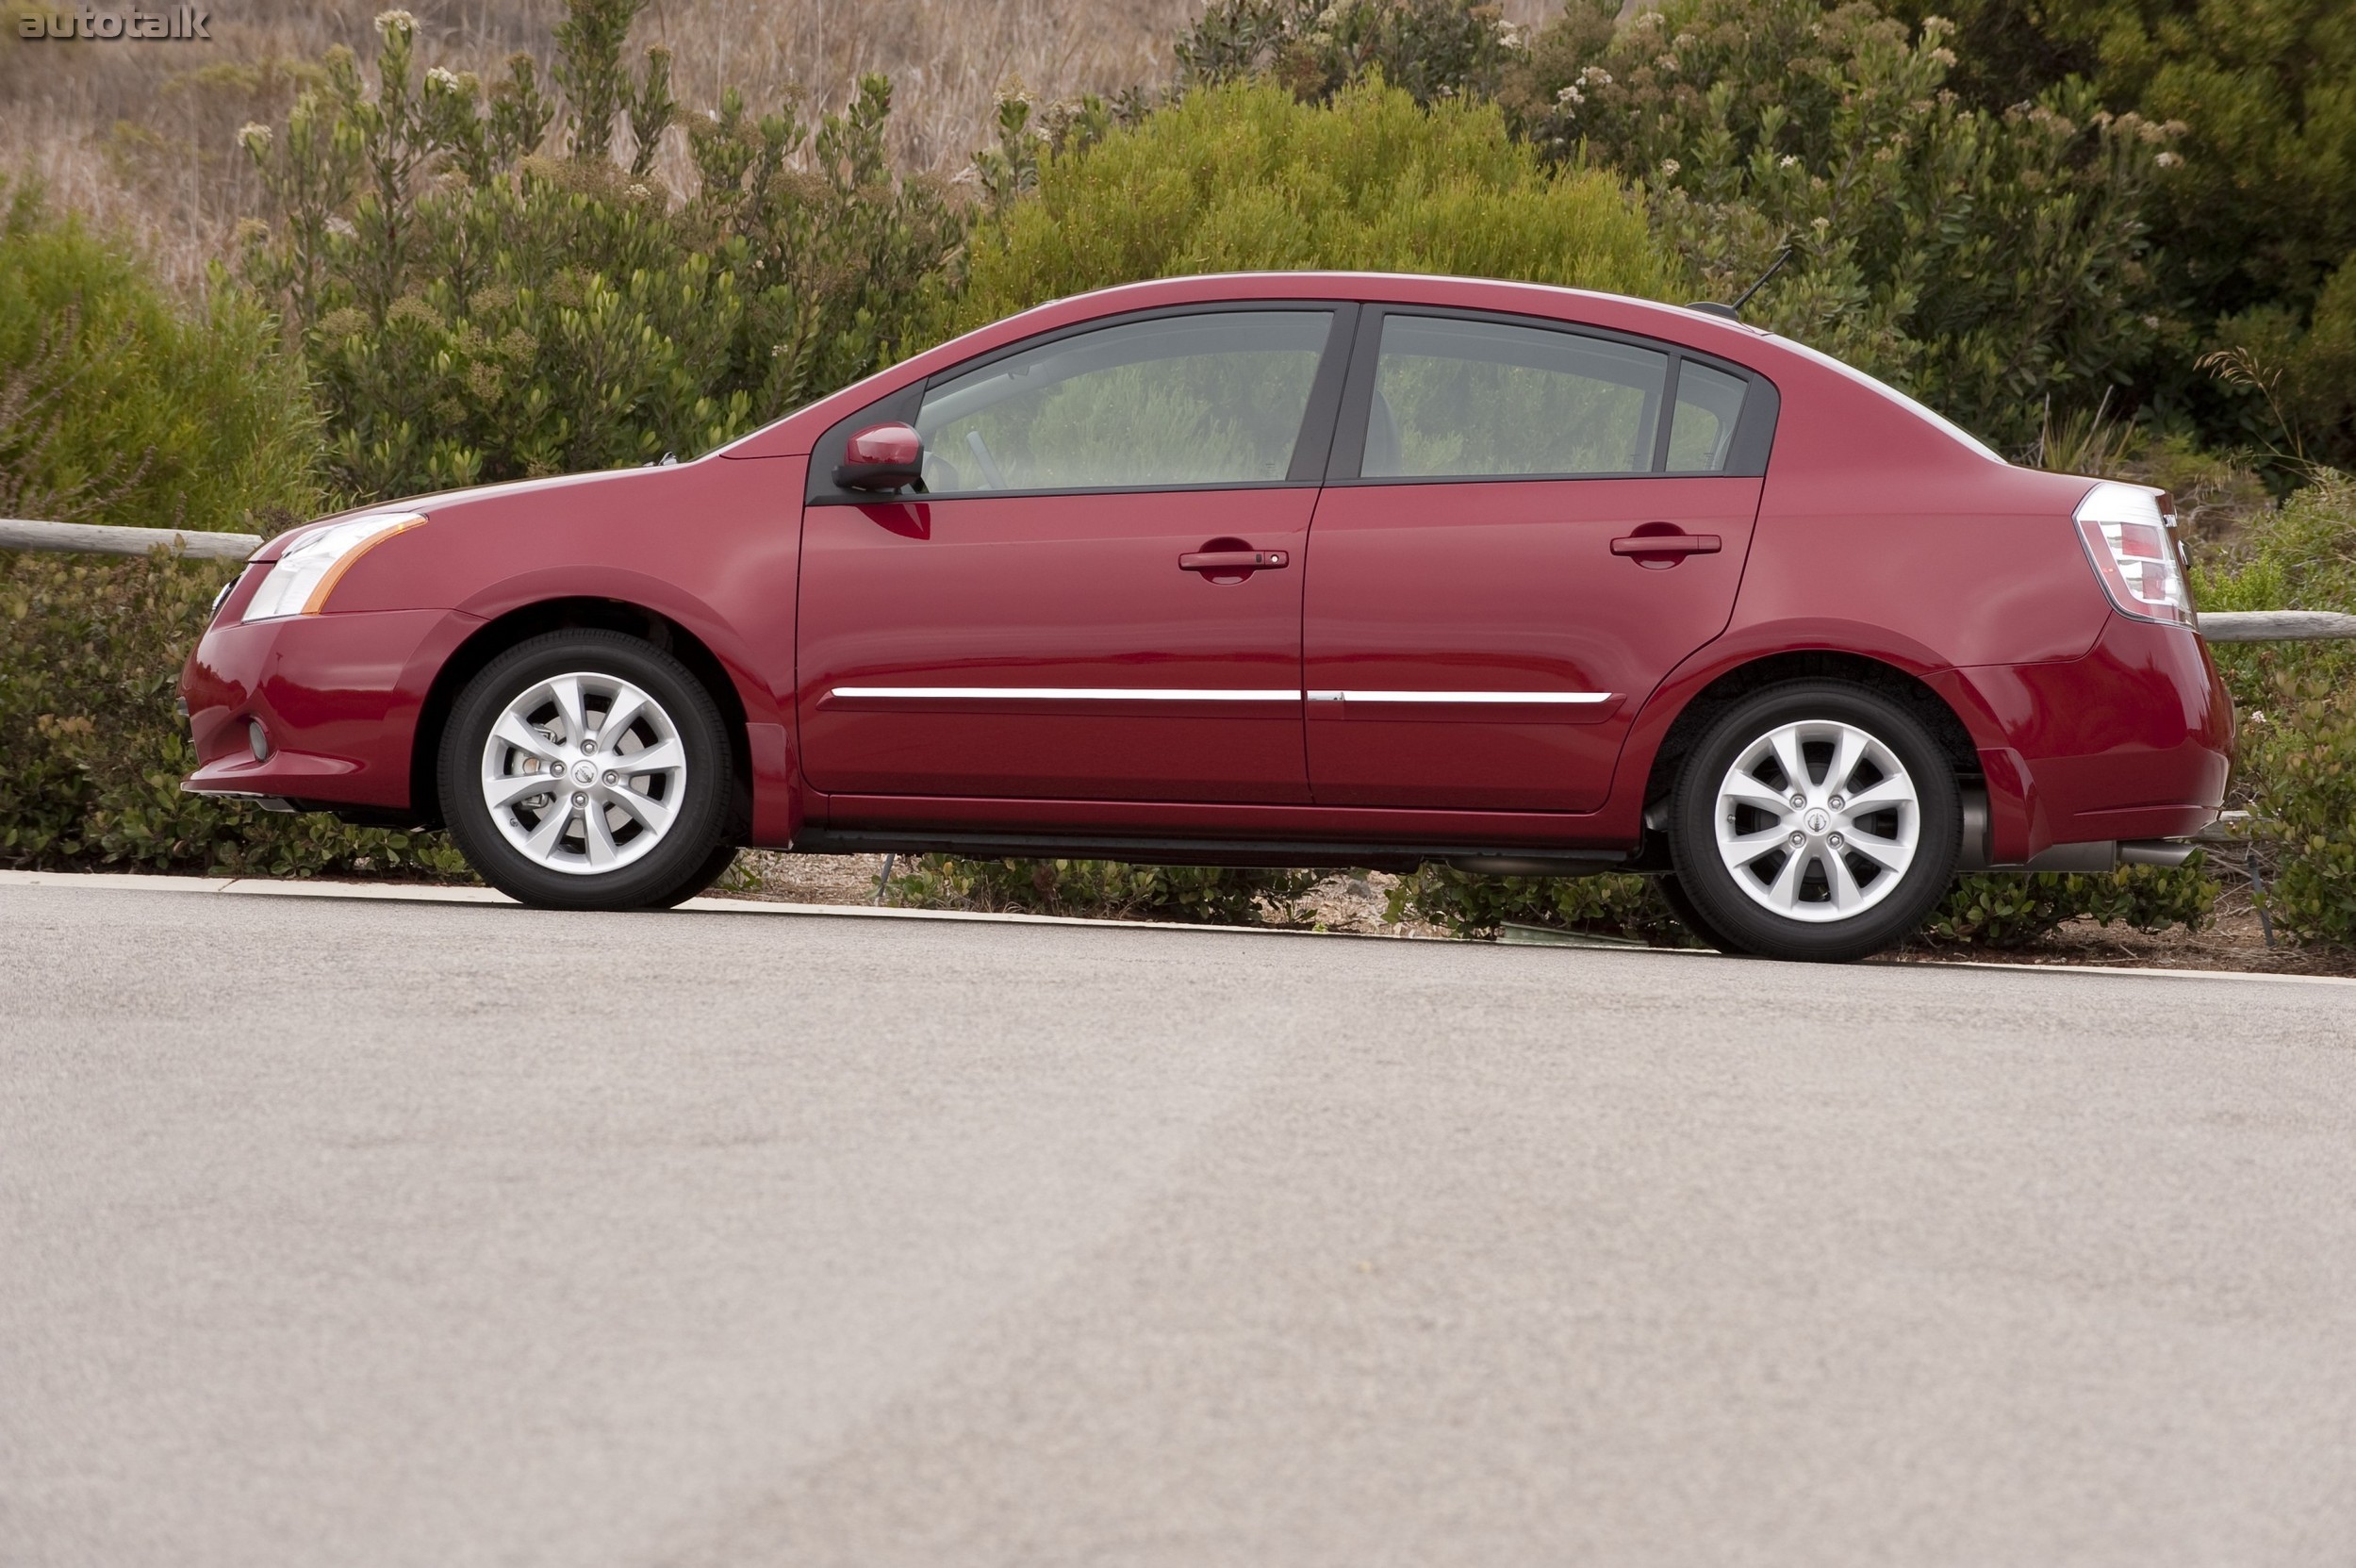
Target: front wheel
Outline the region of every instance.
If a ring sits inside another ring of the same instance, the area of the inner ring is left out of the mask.
[[[1913,933],[1941,897],[1952,876],[1960,844],[1961,804],[1953,772],[1921,722],[1902,705],[1867,689],[1828,682],[1771,687],[1740,702],[1716,721],[1686,761],[1672,801],[1671,849],[1677,883],[1725,947],[1767,958],[1844,962],[1883,950]]]
[[[721,836],[732,781],[724,724],[709,693],[679,661],[637,638],[586,628],[536,636],[499,655],[466,686],[453,711],[438,758],[441,799],[452,836],[483,879],[521,902],[550,909],[609,910],[667,907],[702,890],[729,863]]]

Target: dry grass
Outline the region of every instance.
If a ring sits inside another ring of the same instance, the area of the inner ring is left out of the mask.
[[[375,5],[334,5],[325,0],[244,0],[214,16],[212,43],[24,42],[14,21],[25,0],[0,0],[0,172],[29,172],[45,181],[58,203],[99,217],[140,239],[177,285],[196,287],[241,217],[255,213],[260,193],[233,140],[239,124],[282,116],[299,83],[291,72],[339,42],[370,55]],[[1013,83],[1046,102],[1168,82],[1173,37],[1203,10],[1204,0],[651,0],[634,41],[673,50],[675,94],[689,112],[708,107],[733,84],[760,110],[792,100],[807,119],[845,102],[861,74],[881,71],[894,81],[896,149],[904,168],[957,178],[988,138],[998,93]],[[487,73],[517,49],[548,59],[562,0],[411,0],[426,63]],[[677,129],[656,166],[677,190],[691,178]],[[1517,22],[1536,25],[1557,8],[1547,0],[1509,0],[1503,9]]]
[[[862,73],[881,71],[894,80],[896,148],[904,168],[956,177],[987,136],[998,91],[1013,83],[1046,100],[1167,81],[1171,38],[1200,8],[1194,0],[655,0],[641,20],[634,41],[673,50],[675,94],[690,112],[708,107],[732,84],[758,109],[794,102],[807,120],[846,101]],[[233,140],[240,124],[281,116],[300,83],[291,71],[339,42],[370,54],[373,7],[335,7],[313,0],[247,0],[235,18],[216,14],[212,44],[27,43],[15,37],[13,5],[0,21],[0,169],[39,176],[58,202],[127,230],[152,251],[176,284],[192,287],[260,195]],[[549,58],[558,0],[412,0],[426,61],[487,73],[517,49]],[[657,167],[677,189],[689,179],[683,145],[667,146]]]

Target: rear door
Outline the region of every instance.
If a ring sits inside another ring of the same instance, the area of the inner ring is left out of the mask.
[[[901,404],[845,422],[911,418],[926,440],[926,494],[887,501],[832,490],[822,439],[805,513],[799,621],[799,715],[805,771],[821,791],[853,794],[1231,802],[1301,802],[1309,799],[1300,701],[1301,554],[1327,454],[1353,306],[1310,303],[1229,305],[1169,311],[1056,334],[934,378]]]
[[[1653,341],[1524,319],[1399,307],[1366,311],[1336,437],[1332,475],[1313,520],[1305,602],[1304,668],[1311,789],[1320,805],[1584,812],[1603,802],[1630,719],[1665,673],[1727,624],[1755,516],[1775,411],[1774,388],[1742,369]]]

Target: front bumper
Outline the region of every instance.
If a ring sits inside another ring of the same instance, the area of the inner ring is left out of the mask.
[[[190,792],[280,799],[301,804],[399,812],[412,806],[412,746],[435,675],[479,620],[447,610],[400,610],[287,618],[250,624],[220,623],[206,630],[183,671],[182,693],[200,766],[181,786]],[[249,738],[255,720],[268,736],[270,755],[257,757]]]

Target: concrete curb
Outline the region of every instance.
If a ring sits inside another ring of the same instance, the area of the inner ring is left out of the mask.
[[[41,887],[190,894],[480,904],[520,908],[503,894],[484,887],[303,879],[208,878],[136,873],[52,872],[0,870],[0,887]],[[1211,934],[1240,937],[1287,937],[1392,942],[1445,939],[1291,929],[849,905],[792,903],[703,896],[676,906],[680,911],[704,914],[781,916],[1074,927]],[[1875,964],[1872,967],[1906,967],[2042,974],[2356,986],[2356,979],[2331,976],[2282,975],[2239,971],[2111,966],[2010,964],[1987,961],[1944,960],[1908,964]],[[1616,951],[1641,957],[1716,959],[1724,955],[1698,949],[1612,948],[1580,945],[1568,949],[1601,958]],[[1467,946],[1544,949],[1554,944],[1496,943]]]

